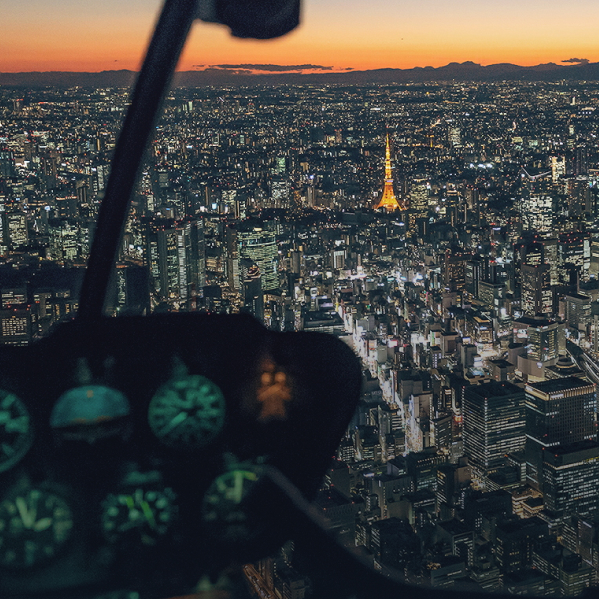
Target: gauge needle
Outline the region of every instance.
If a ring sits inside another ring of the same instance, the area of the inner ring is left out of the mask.
[[[35,522],[36,516],[36,510],[32,509],[31,514],[28,510],[27,503],[23,497],[17,497],[15,501],[20,516],[22,521],[25,528],[31,529]]]
[[[188,416],[186,412],[181,412],[171,420],[161,431],[161,435],[166,435],[172,431],[173,429],[186,420]]]
[[[141,504],[142,510],[147,520],[152,528],[156,528],[156,523],[153,512],[152,511],[147,501],[142,501]]]
[[[37,531],[37,532],[46,530],[50,527],[52,523],[52,519],[48,517],[41,519],[34,523],[33,528],[33,530]]]
[[[233,500],[238,504],[242,502],[243,496],[243,490],[244,476],[242,472],[236,471],[234,474],[234,485],[232,495]]]

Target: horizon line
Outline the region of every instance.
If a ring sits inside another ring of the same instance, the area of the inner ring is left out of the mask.
[[[563,61],[557,63],[552,61],[533,64],[519,64],[511,62],[496,62],[484,64],[468,60],[463,62],[451,61],[439,66],[424,65],[426,66],[396,67],[386,66],[371,68],[335,67],[326,70],[315,68],[293,69],[294,65],[276,65],[280,67],[290,66],[289,70],[252,69],[247,65],[246,69],[236,68],[225,68],[218,65],[205,65],[206,68],[177,69],[174,73],[186,73],[219,72],[242,76],[263,75],[289,75],[307,73],[311,75],[344,74],[389,70],[406,71],[420,69],[440,69],[452,65],[471,65],[483,68],[504,65],[508,65],[523,68],[529,68],[552,65],[558,67],[578,67],[599,64],[599,62],[583,61],[574,63]],[[120,68],[122,69],[80,70],[66,70],[62,69],[44,70],[0,71],[0,74],[15,75],[25,74],[48,73],[94,74],[124,72],[139,73],[140,69]],[[239,73],[240,69],[245,72]]]

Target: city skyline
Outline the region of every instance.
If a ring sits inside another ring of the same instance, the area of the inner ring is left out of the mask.
[[[225,27],[197,23],[191,34],[179,64],[179,70],[200,70],[216,65],[263,67],[259,72],[271,72],[291,65],[293,72],[320,72],[388,68],[436,67],[453,62],[471,61],[485,65],[509,62],[525,66],[536,64],[599,61],[599,53],[594,44],[593,24],[599,16],[599,6],[586,0],[564,15],[563,3],[555,1],[522,5],[512,1],[496,6],[484,6],[470,1],[449,5],[436,0],[407,5],[381,1],[368,4],[354,1],[342,4],[336,0],[324,3],[304,2],[301,27],[286,37],[264,43],[232,38]],[[156,0],[130,2],[124,5],[111,1],[98,5],[88,0],[76,4],[70,0],[50,3],[37,0],[25,4],[7,0],[0,29],[0,72],[57,71],[95,71],[139,68],[160,3]]]
[[[0,576],[0,596],[18,589],[36,575],[36,565],[44,560],[59,573],[81,547],[71,523],[87,516],[92,537],[117,564],[120,542],[158,551],[198,517],[186,508],[187,478],[161,497],[139,486],[124,495],[119,489],[133,480],[161,481],[162,449],[171,452],[178,437],[192,439],[206,429],[188,410],[187,398],[162,391],[183,380],[188,390],[205,388],[199,374],[226,394],[230,377],[256,356],[251,386],[240,401],[252,409],[222,435],[245,444],[245,424],[257,418],[286,443],[274,441],[272,455],[295,471],[294,455],[313,455],[315,422],[328,425],[327,401],[305,406],[301,365],[287,351],[263,360],[235,337],[256,347],[240,319],[272,337],[300,332],[336,336],[357,355],[355,380],[362,376],[362,395],[313,502],[339,540],[366,555],[376,570],[399,570],[406,584],[537,596],[572,596],[599,583],[599,443],[597,442],[597,385],[599,384],[599,89],[595,81],[452,81],[391,85],[178,86],[167,97],[142,167],[105,306],[115,329],[138,321],[155,340],[153,324],[161,320],[174,338],[186,338],[180,318],[232,323],[234,333],[210,328],[210,361],[184,348],[167,358],[152,348],[150,362],[137,347],[171,348],[132,331],[122,337],[137,345],[93,342],[93,354],[81,354],[79,343],[67,342],[71,354],[52,349],[75,314],[83,315],[82,282],[128,99],[128,88],[113,84],[0,88],[0,355],[32,355],[0,373],[0,474],[9,489],[0,499],[0,574],[14,563],[30,569],[31,576]],[[109,464],[114,474],[96,501],[73,502],[75,483],[69,469],[62,470],[65,453],[50,454],[42,476],[54,483],[54,471],[66,490],[49,499],[58,509],[36,528],[30,514],[38,497],[36,488],[21,492],[17,474],[38,465],[47,447],[62,453],[73,440],[92,444],[82,455],[81,470],[93,471],[106,440],[143,447],[143,460],[128,452],[126,472]],[[282,553],[244,567],[244,578],[266,599],[305,598],[317,578]],[[314,370],[323,398],[349,375],[317,354]],[[67,406],[100,406],[88,399],[112,397],[113,411],[62,411]],[[46,525],[54,517],[70,534],[49,544]],[[138,588],[136,571],[117,581],[107,570],[102,583]],[[161,378],[155,384],[131,384],[141,365]],[[218,516],[212,509],[201,516],[208,527]],[[51,361],[38,357],[37,348],[50,347]],[[43,393],[20,382],[36,378]],[[54,393],[45,383],[47,376],[61,385]],[[188,338],[203,353],[206,343]],[[295,426],[292,413],[307,415]],[[212,490],[202,496],[216,506]]]

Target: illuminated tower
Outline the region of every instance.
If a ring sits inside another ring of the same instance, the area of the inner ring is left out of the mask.
[[[386,142],[385,176],[385,182],[382,196],[375,209],[385,208],[388,211],[403,209],[396,197],[394,192],[391,162],[389,134],[387,135]]]

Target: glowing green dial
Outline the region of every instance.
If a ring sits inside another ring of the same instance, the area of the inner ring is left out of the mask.
[[[150,402],[148,412],[149,425],[154,434],[166,445],[177,448],[192,449],[203,447],[217,436],[223,427],[225,415],[225,399],[218,386],[207,378],[200,375],[187,375],[170,380],[158,390]]]
[[[73,515],[66,501],[55,493],[36,488],[32,488],[7,498],[0,502],[0,567],[11,568],[31,568],[52,559],[71,537],[73,526]]]
[[[0,389],[0,472],[10,469],[28,452],[33,440],[33,434],[30,416],[23,402],[14,394]]]
[[[162,488],[136,488],[120,493],[109,495],[103,503],[102,526],[105,537],[111,542],[117,542],[128,538],[146,545],[152,545],[168,532],[177,514],[177,507],[175,503],[175,494],[170,487]]]
[[[229,543],[243,543],[252,538],[252,529],[247,520],[247,516],[241,504],[260,477],[259,471],[240,466],[220,475],[212,482],[205,495],[202,508],[202,513],[204,521],[215,536],[221,541]]]

